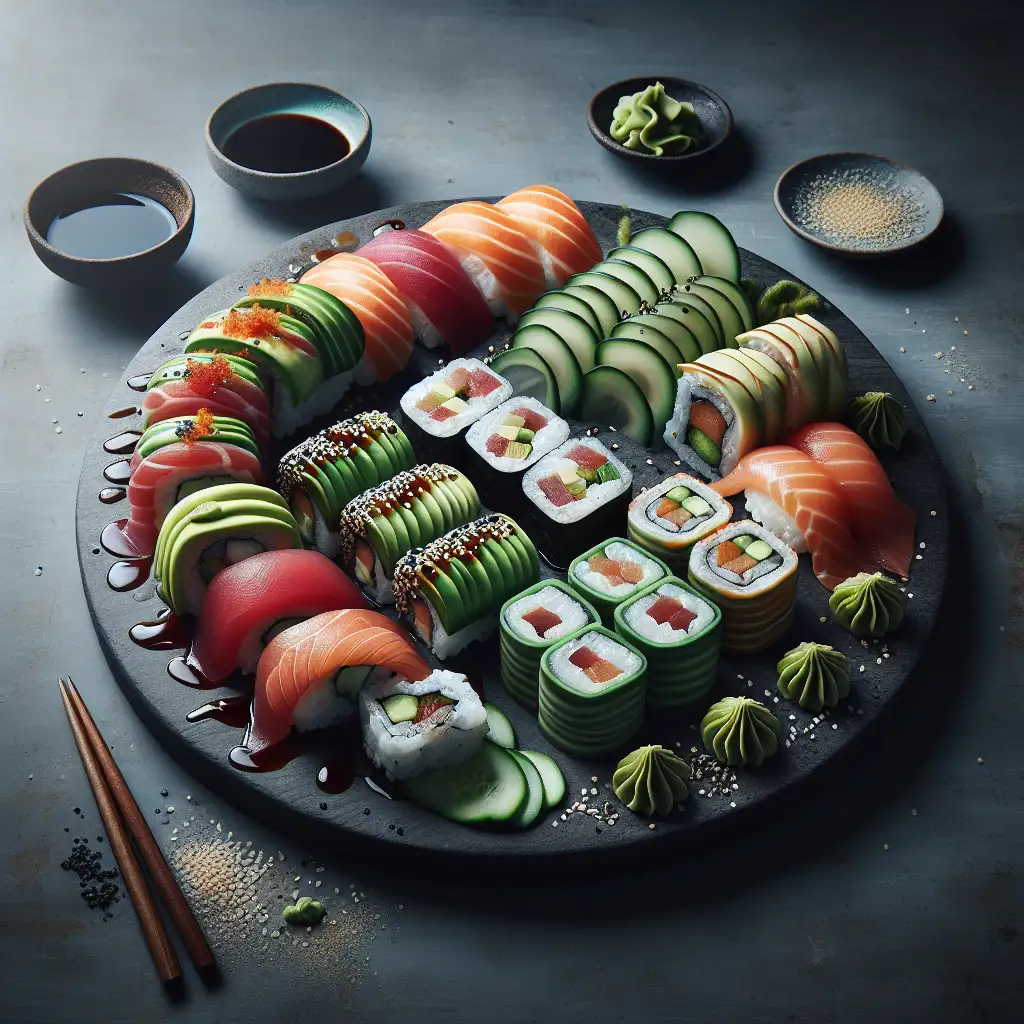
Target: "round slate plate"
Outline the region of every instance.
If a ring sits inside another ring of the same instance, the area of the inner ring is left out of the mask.
[[[713,826],[741,824],[783,796],[797,792],[801,783],[860,739],[902,688],[925,646],[940,603],[947,557],[945,484],[938,458],[922,421],[893,371],[855,325],[832,306],[819,314],[845,345],[853,391],[891,391],[906,405],[909,429],[902,452],[882,458],[901,495],[917,511],[923,559],[914,563],[909,610],[896,638],[867,647],[838,628],[828,615],[827,594],[813,576],[806,555],[801,561],[797,616],[785,644],[753,658],[723,659],[716,688],[688,714],[648,718],[635,743],[662,743],[688,758],[692,747],[701,748],[696,725],[711,702],[726,694],[747,694],[767,703],[797,738],[757,771],[736,771],[736,789],[727,796],[701,796],[702,780],[695,780],[686,807],[657,822],[655,828],[616,803],[607,786],[618,755],[601,761],[580,761],[553,749],[539,733],[534,717],[506,696],[497,669],[497,640],[471,646],[460,664],[483,676],[486,695],[510,716],[522,748],[551,752],[567,776],[566,806],[583,797],[601,808],[607,800],[621,815],[611,828],[578,811],[561,820],[562,808],[544,814],[536,827],[522,833],[460,827],[404,801],[390,801],[359,779],[344,793],[329,796],[317,790],[316,776],[335,737],[323,733],[312,749],[279,771],[253,775],[231,767],[227,755],[243,733],[213,721],[188,724],[186,714],[209,699],[230,695],[232,688],[197,692],[173,681],[165,671],[169,659],[182,652],[140,649],[128,636],[133,623],[155,619],[162,608],[152,581],[131,592],[114,593],[105,580],[113,558],[99,547],[103,525],[127,515],[126,501],[107,506],[98,501],[105,467],[117,459],[103,451],[103,439],[137,425],[137,417],[101,421],[84,460],[77,505],[77,537],[84,589],[99,638],[116,677],[143,719],[172,754],[226,799],[281,828],[331,842],[351,853],[490,858],[507,868],[578,863],[601,855],[660,851],[674,841],[703,840]],[[382,221],[399,218],[409,226],[420,226],[448,203],[430,202],[396,207],[325,227],[283,245],[198,294],[154,334],[127,368],[125,378],[152,370],[166,357],[181,350],[183,336],[207,314],[230,305],[251,283],[263,277],[285,277],[340,232],[351,231],[363,242]],[[792,703],[774,700],[775,662],[784,649],[806,639],[830,643],[850,656],[853,680],[852,695],[822,723]],[[359,408],[397,409],[399,397],[411,382],[438,365],[438,356],[416,346],[413,365],[392,383],[351,394],[332,420]],[[634,492],[677,468],[666,448],[648,452],[623,443],[621,452],[635,470]],[[579,204],[605,249],[613,245],[621,208],[585,202]],[[743,274],[767,282],[793,275],[753,254],[741,250]],[[121,382],[110,397],[110,410],[138,404],[140,396]],[[666,223],[663,217],[635,210],[633,229]],[[476,353],[504,344],[510,332],[502,326]]]

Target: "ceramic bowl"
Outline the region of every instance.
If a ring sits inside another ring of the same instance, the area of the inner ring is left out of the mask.
[[[214,110],[207,122],[205,136],[207,154],[215,172],[237,191],[254,198],[276,201],[298,201],[335,191],[355,176],[364,164],[370,149],[372,131],[370,117],[360,104],[329,88],[314,84],[292,83],[272,83],[253,87],[233,95]],[[256,170],[236,163],[224,155],[223,148],[228,136],[243,124],[271,114],[299,114],[325,121],[342,133],[349,143],[350,151],[344,158],[322,167],[296,173],[277,173]]]
[[[109,287],[154,276],[170,268],[183,254],[191,238],[195,213],[193,193],[187,182],[170,168],[140,159],[112,157],[88,160],[64,167],[40,182],[29,196],[24,211],[25,228],[35,253],[49,270],[70,282],[87,287]],[[93,259],[70,255],[50,244],[45,237],[55,218],[72,210],[86,206],[111,193],[129,193],[146,197],[163,205],[173,215],[177,228],[167,239],[150,249],[116,258]]]
[[[733,126],[732,112],[723,98],[707,87],[699,83],[675,77],[651,75],[619,81],[599,91],[590,101],[587,112],[587,122],[592,135],[603,148],[620,156],[654,165],[668,165],[679,164],[700,158],[717,148],[731,133]],[[631,95],[644,89],[655,82],[662,82],[667,94],[680,102],[688,102],[692,105],[701,122],[704,133],[704,142],[698,147],[682,154],[657,156],[628,148],[613,139],[608,131],[613,119],[613,112],[621,97]]]
[[[936,187],[922,174],[913,168],[885,157],[865,153],[843,152],[814,156],[792,166],[779,178],[774,191],[774,202],[779,215],[791,230],[809,242],[839,254],[864,257],[889,255],[920,243],[938,228],[944,213],[943,200]]]

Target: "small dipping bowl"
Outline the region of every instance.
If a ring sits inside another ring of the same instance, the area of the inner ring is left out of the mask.
[[[360,104],[331,89],[320,85],[299,83],[272,83],[253,87],[231,96],[213,111],[207,122],[205,136],[206,149],[211,165],[220,178],[241,193],[254,198],[277,201],[298,201],[332,192],[351,180],[363,166],[370,148],[372,131],[370,117]],[[300,115],[324,121],[343,135],[349,144],[348,154],[332,163],[304,171],[281,173],[258,170],[235,162],[225,155],[224,148],[228,137],[240,127],[263,117],[283,114]]]
[[[707,87],[697,82],[670,76],[653,75],[622,80],[606,87],[593,96],[587,109],[587,122],[592,135],[603,148],[620,156],[654,165],[677,165],[697,159],[713,151],[730,135],[734,124],[731,110],[723,98]],[[699,146],[681,154],[660,156],[626,147],[611,137],[609,130],[613,120],[613,112],[622,97],[634,95],[656,82],[662,82],[667,94],[677,101],[690,103],[701,122],[704,140]]]
[[[195,211],[193,193],[187,182],[171,168],[136,158],[110,157],[89,160],[66,166],[41,181],[30,194],[24,210],[24,223],[32,247],[43,264],[55,274],[77,285],[104,288],[153,277],[172,267],[186,250],[192,234]],[[142,251],[111,258],[86,258],[65,253],[47,241],[47,235],[54,220],[70,211],[91,205],[114,193],[126,193],[144,197],[162,205],[174,219],[176,230],[157,245]]]

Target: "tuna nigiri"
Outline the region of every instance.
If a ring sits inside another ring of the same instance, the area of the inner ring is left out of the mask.
[[[895,494],[889,479],[874,453],[855,431],[839,423],[823,422],[808,425],[789,437],[786,442],[803,452],[820,465],[836,485],[846,505],[854,533],[878,565],[905,578],[909,576],[916,521],[915,513]]]
[[[815,576],[829,589],[870,565],[853,535],[847,510],[838,488],[825,470],[804,453],[788,446],[777,445],[761,448],[743,457],[736,468],[725,477],[710,486],[725,497],[745,490],[747,507],[753,517],[796,551],[810,551]]]
[[[213,578],[205,594],[188,662],[209,682],[219,682],[228,678],[237,668],[246,673],[255,672],[263,648],[281,631],[315,615],[342,608],[366,608],[366,602],[358,588],[334,562],[318,552],[300,549],[286,549],[259,553],[224,569]]]
[[[468,274],[472,278],[495,315],[506,316],[511,324],[531,306],[546,287],[543,266],[531,241],[517,222],[506,211],[485,202],[469,201],[455,204],[440,212],[423,227],[424,231],[436,237],[453,251]]]
[[[354,372],[356,381],[362,384],[387,381],[407,365],[413,347],[413,328],[409,313],[401,296],[389,279],[372,261],[351,253],[338,253],[307,271],[301,279],[301,283],[316,286],[330,293],[350,308],[360,322],[365,336],[364,353]]]
[[[140,555],[152,554],[160,528],[170,510],[181,497],[204,488],[233,481],[261,485],[262,477],[259,459],[252,453],[232,444],[217,442],[190,444],[180,442],[163,446],[143,459],[133,468],[127,492],[130,509],[123,533]]]
[[[417,683],[431,673],[404,629],[379,612],[357,609],[325,612],[283,631],[270,642],[258,661],[252,727],[248,745],[252,753],[284,740],[292,727],[305,731],[340,723],[354,713],[359,690],[374,668],[381,668]]]
[[[460,355],[488,336],[492,328],[493,315],[477,288],[449,249],[434,236],[418,229],[383,232],[361,247],[357,254],[375,263],[400,292],[407,305],[416,335],[429,349],[446,342],[454,356]]]
[[[496,204],[516,221],[520,229],[532,242],[540,255],[548,288],[553,289],[560,288],[572,274],[585,272],[603,259],[601,247],[586,220],[571,199],[559,190],[547,185],[535,185],[520,189],[501,200]]]

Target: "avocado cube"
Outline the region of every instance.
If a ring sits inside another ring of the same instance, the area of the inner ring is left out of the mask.
[[[743,551],[746,551],[750,544],[754,542],[756,538],[749,535],[741,535],[732,538],[732,542]]]
[[[456,415],[465,411],[469,408],[468,403],[456,396],[449,399],[443,403],[442,407],[450,411]]]
[[[534,431],[524,427],[519,427],[515,440],[524,443],[531,443],[535,437],[535,433]]]
[[[577,477],[574,481],[566,485],[567,489],[572,496],[577,499],[581,498],[585,495],[587,487],[586,481],[582,477]]]
[[[665,497],[681,506],[691,495],[690,490],[684,486],[678,485],[666,492]]]
[[[382,703],[382,707],[391,722],[397,724],[414,720],[418,711],[418,700],[415,696],[406,694],[396,694],[385,699]]]
[[[682,507],[688,511],[692,516],[697,517],[711,514],[713,510],[709,503],[702,497],[698,495],[692,495],[681,502]]]
[[[587,466],[581,466],[576,469],[577,476],[581,478],[589,483],[593,483],[597,477],[597,469]]]
[[[610,482],[621,478],[617,468],[610,462],[606,462],[597,468],[596,473],[597,482],[602,483]]]
[[[758,561],[763,560],[774,553],[774,549],[766,542],[759,539],[755,539],[746,547],[745,552],[749,557],[754,558]]]

